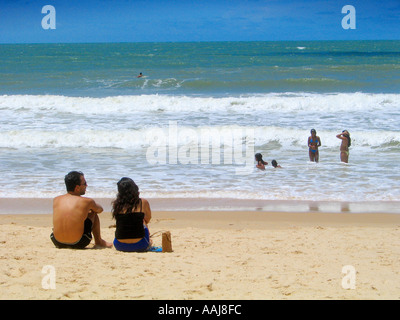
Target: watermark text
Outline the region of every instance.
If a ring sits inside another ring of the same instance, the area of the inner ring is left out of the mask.
[[[146,138],[149,145],[146,154],[147,162],[153,165],[160,164],[179,164],[184,165],[191,164],[236,165],[236,174],[245,174],[253,172],[254,154],[254,129],[250,128],[235,126],[227,126],[220,129],[214,128],[194,128],[186,127],[180,128],[176,121],[170,121],[168,128],[155,128]]]

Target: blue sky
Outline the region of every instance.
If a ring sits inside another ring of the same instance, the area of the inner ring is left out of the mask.
[[[28,1],[18,0],[8,1],[0,0],[0,43],[55,43],[84,42],[154,42],[163,41],[262,41],[297,40],[400,40],[400,0],[247,0],[177,0],[106,0],[44,0]],[[56,29],[43,29],[41,22],[46,15],[41,12],[44,5],[52,5],[56,11]],[[347,15],[342,13],[342,8],[346,5],[352,5],[355,9],[356,29],[342,29],[342,19]]]

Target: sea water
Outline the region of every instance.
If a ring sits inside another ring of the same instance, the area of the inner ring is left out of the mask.
[[[116,44],[46,44],[0,45],[0,197],[52,197],[65,192],[64,175],[72,170],[83,171],[88,183],[87,196],[113,198],[116,193],[116,182],[125,175],[137,181],[143,197],[174,198],[225,198],[267,200],[344,201],[354,202],[377,201],[400,201],[400,160],[400,41],[343,41],[315,42],[120,43]],[[343,130],[349,130],[352,140],[348,165],[340,162],[339,149],[341,141],[335,136]],[[309,162],[307,141],[313,127],[321,140],[319,163]],[[265,171],[255,169],[254,155],[259,151],[269,164]],[[275,158],[283,168],[275,169],[269,163]],[[136,78],[141,71],[144,77]]]

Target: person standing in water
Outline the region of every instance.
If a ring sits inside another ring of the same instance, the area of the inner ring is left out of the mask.
[[[309,155],[310,161],[313,162],[318,162],[319,160],[319,152],[318,147],[322,146],[321,145],[321,141],[320,137],[316,135],[316,131],[315,129],[311,129],[311,135],[308,139]]]
[[[335,136],[343,141],[342,142],[340,148],[340,156],[341,162],[348,163],[349,155],[349,148],[351,145],[351,140],[349,132],[346,130],[344,130],[339,134]]]

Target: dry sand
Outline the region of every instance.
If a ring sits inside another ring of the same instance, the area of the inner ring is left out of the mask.
[[[206,300],[333,299],[400,299],[400,214],[302,213],[250,211],[153,211],[153,218],[150,224],[150,231],[155,245],[161,245],[161,231],[167,230],[171,232],[173,253],[125,253],[110,249],[95,249],[92,244],[85,250],[56,249],[49,238],[52,226],[52,214],[0,214],[0,299],[202,299]],[[115,230],[110,212],[102,212],[101,217],[102,235],[105,240],[112,242]],[[342,272],[344,266],[351,266],[348,273]],[[354,289],[345,289],[354,284]]]

